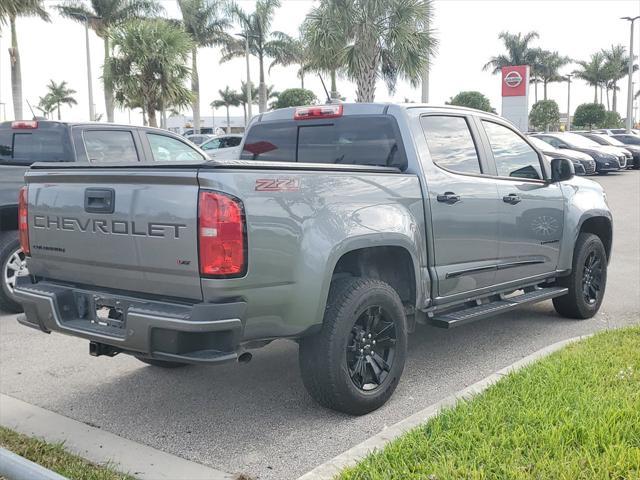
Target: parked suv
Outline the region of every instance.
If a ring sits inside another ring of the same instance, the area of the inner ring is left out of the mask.
[[[587,132],[585,133],[580,133],[585,137],[601,145],[619,148],[625,153],[627,162],[627,168],[640,168],[640,146],[634,145],[628,145],[611,135],[601,133]]]
[[[385,404],[400,381],[408,351],[408,338],[418,322],[451,328],[550,298],[561,316],[582,319],[594,316],[603,301],[612,240],[612,219],[600,184],[574,175],[573,164],[563,157],[549,162],[514,126],[495,115],[464,108],[359,103],[292,108],[266,112],[254,118],[243,141],[240,160],[178,161],[164,165],[36,164],[29,170],[20,198],[20,234],[31,275],[19,278],[16,292],[26,311],[19,322],[45,332],[60,332],[88,340],[91,355],[129,354],[160,368],[250,360],[252,350],[280,338],[298,342],[301,379],[312,397],[324,406],[353,414],[365,414]]]
[[[568,149],[578,151],[589,155],[596,161],[596,171],[600,174],[605,174],[619,170],[626,167],[626,155],[614,147],[603,146],[576,133],[568,132],[535,134],[534,137],[543,140],[558,149]]]
[[[74,162],[87,162],[94,165],[115,162],[163,162],[175,160],[199,160],[205,158],[205,154],[179,136],[164,130],[142,127],[101,123],[71,123],[39,120],[35,121],[20,121],[0,123],[0,310],[15,312],[22,311],[14,296],[14,287],[17,278],[28,275],[25,258],[18,241],[18,190],[24,184],[23,177],[25,172],[33,162],[45,162],[50,165]]]

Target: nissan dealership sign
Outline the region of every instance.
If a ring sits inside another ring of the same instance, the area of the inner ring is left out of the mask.
[[[503,67],[501,71],[502,89],[502,116],[514,123],[522,131],[528,131],[528,104],[529,100],[528,96],[529,86],[529,66],[525,65]]]

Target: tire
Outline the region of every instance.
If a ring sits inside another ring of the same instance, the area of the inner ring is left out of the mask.
[[[153,366],[167,369],[171,369],[185,367],[190,364],[184,363],[167,361],[154,359],[136,355],[135,358],[144,363]]]
[[[299,361],[303,383],[313,399],[321,405],[334,410],[354,415],[363,415],[379,408],[390,398],[396,388],[404,368],[407,349],[407,333],[405,313],[401,300],[395,290],[380,280],[352,277],[334,281],[331,285],[321,331],[317,334],[300,339]]]
[[[569,292],[565,295],[554,298],[553,302],[556,312],[565,317],[577,319],[587,319],[592,317],[598,312],[604,296],[607,276],[607,258],[604,246],[599,237],[593,234],[583,232],[579,234],[574,250],[571,275],[559,278],[556,282],[558,286],[568,287]]]
[[[24,256],[20,247],[17,231],[8,231],[6,232],[0,232],[0,310],[11,313],[19,313],[23,311],[22,307],[18,302],[12,290],[11,280],[15,278],[16,270],[8,266],[10,261],[15,265],[17,257],[20,262],[24,261]],[[21,268],[20,275],[24,274],[26,270]]]

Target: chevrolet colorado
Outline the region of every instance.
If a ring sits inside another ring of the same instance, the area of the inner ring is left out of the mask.
[[[143,127],[102,123],[73,123],[43,120],[24,120],[0,123],[0,310],[19,312],[21,308],[15,297],[14,286],[18,277],[28,275],[25,256],[19,245],[17,228],[18,192],[24,181],[24,174],[31,164],[38,162],[58,163],[63,162],[80,162],[101,163],[115,160],[135,162],[164,161],[174,158],[189,159],[203,159],[204,154],[184,139],[165,130]]]
[[[612,241],[612,220],[602,188],[595,182],[574,176],[572,162],[562,158],[549,161],[510,124],[495,115],[464,108],[382,104],[341,104],[276,110],[254,117],[243,141],[240,159],[136,164],[36,164],[27,172],[19,203],[19,232],[31,276],[19,278],[15,290],[26,312],[18,321],[46,332],[55,331],[88,339],[92,355],[130,354],[147,363],[162,367],[250,360],[251,350],[283,337],[299,342],[299,362],[304,385],[319,404],[351,414],[365,414],[383,405],[398,385],[407,354],[408,335],[419,322],[450,328],[550,298],[561,316],[582,319],[595,315],[603,299]]]

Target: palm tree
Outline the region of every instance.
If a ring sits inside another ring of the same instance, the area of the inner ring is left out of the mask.
[[[247,107],[249,99],[248,90],[249,85],[245,82],[241,80],[241,87],[240,92],[238,95],[239,104],[243,107],[244,117],[244,121],[245,127],[247,124]],[[258,101],[258,88],[253,86],[251,83],[251,103],[254,104]]]
[[[331,77],[330,96],[331,100],[336,100],[340,98],[336,82],[338,73],[344,67],[344,52],[346,45],[346,40],[342,34],[339,24],[335,22],[335,18],[339,13],[333,3],[323,2],[308,13],[301,27],[301,34],[308,49],[308,54],[306,70],[318,72],[320,74],[326,73]]]
[[[198,48],[224,44],[229,41],[229,36],[225,31],[230,25],[230,21],[222,14],[222,2],[218,0],[178,0],[178,4],[181,11],[183,26],[193,41],[193,46],[191,54],[191,88],[193,96],[192,108],[193,112],[194,132],[199,134],[200,128],[200,107],[199,78],[197,64],[197,56]]]
[[[272,54],[273,60],[269,67],[269,73],[274,66],[279,65],[285,67],[294,64],[299,66],[297,74],[301,81],[301,88],[304,88],[304,81],[305,71],[307,67],[309,54],[307,45],[302,37],[295,38],[281,32],[273,32],[274,41],[271,41],[273,50]]]
[[[114,29],[109,38],[113,45],[115,55],[108,61],[109,84],[114,86],[115,100],[120,106],[132,108],[142,107],[147,116],[149,125],[157,127],[156,111],[164,112],[169,109],[188,106],[193,99],[191,91],[184,86],[191,73],[187,65],[193,44],[186,32],[174,24],[162,19],[143,19],[130,21]]]
[[[110,34],[113,29],[131,19],[154,15],[163,10],[155,0],[89,0],[90,7],[82,1],[68,0],[66,4],[57,7],[61,14],[66,17],[82,23],[87,22],[89,26],[103,41],[104,47],[103,82],[105,98],[105,104],[108,122],[114,122],[114,95],[113,86],[109,82],[110,76],[106,70],[111,55],[110,40]]]
[[[372,102],[375,98],[376,81],[379,77],[384,80],[390,93],[394,91],[398,78],[405,78],[415,87],[419,85],[430,58],[434,55],[437,42],[430,28],[433,8],[431,0],[392,0],[380,1],[358,0],[322,0],[318,8],[311,12],[312,16],[307,28],[313,28],[319,23],[333,22],[335,26],[328,35],[335,37],[328,43],[335,50],[347,76],[357,83],[357,102]],[[319,32],[308,32],[310,38],[327,36]],[[318,53],[312,48],[312,55]],[[323,47],[314,42],[315,47]]]
[[[574,71],[575,76],[585,81],[589,85],[594,87],[594,103],[598,103],[598,88],[602,86],[606,81],[606,72],[604,64],[605,59],[602,52],[597,52],[592,54],[589,61],[579,61],[575,62],[580,66],[580,69]]]
[[[55,109],[55,104],[51,102],[50,96],[46,95],[43,97],[39,97],[39,101],[37,105],[36,104],[36,109],[40,111],[44,116],[44,117],[48,119]]]
[[[11,46],[9,49],[9,56],[11,64],[11,77],[14,119],[23,119],[23,108],[22,87],[21,68],[16,27],[16,18],[26,16],[37,16],[46,22],[50,21],[49,16],[42,4],[43,0],[3,0],[0,3],[0,25],[5,25],[9,22],[11,34]]]
[[[243,31],[244,39],[236,39],[230,38],[226,43],[220,63],[245,55],[246,38],[248,37],[249,49],[250,54],[256,56],[259,61],[259,112],[264,112],[267,107],[267,89],[265,81],[264,66],[264,58],[274,58],[279,35],[277,32],[271,32],[271,25],[275,11],[280,5],[280,0],[257,0],[254,13],[249,14],[243,10],[235,3],[231,3],[229,7],[230,16],[239,23]],[[274,34],[278,36],[272,38]]]
[[[628,67],[629,57],[624,46],[622,45],[613,45],[607,50],[603,50],[602,52],[604,56],[604,68],[606,72],[607,80],[607,92],[612,89],[612,111],[617,111],[617,92],[619,89],[617,82],[624,78],[628,73]],[[635,64],[633,68],[635,72],[639,68]]]
[[[67,87],[67,82],[63,81],[57,84],[51,79],[47,87],[49,91],[45,97],[51,104],[56,106],[58,120],[61,120],[61,112],[60,110],[61,104],[66,104],[70,106],[78,104],[73,95],[76,91]]]
[[[227,133],[230,133],[231,126],[230,125],[230,119],[229,108],[232,106],[239,106],[241,102],[240,101],[241,95],[234,90],[231,90],[228,86],[223,90],[218,91],[220,99],[212,101],[210,105],[213,109],[214,108],[226,107],[227,129]]]
[[[501,72],[502,67],[518,65],[528,65],[535,68],[536,64],[536,58],[541,50],[530,47],[530,43],[534,40],[539,38],[538,32],[531,31],[523,35],[522,33],[512,34],[508,32],[501,32],[498,38],[503,41],[507,54],[502,54],[493,57],[483,66],[483,70],[491,70],[494,75]]]
[[[559,69],[571,62],[570,58],[566,56],[562,56],[556,51],[553,52],[545,50],[540,50],[536,56],[535,65],[536,63],[536,73],[537,77],[543,84],[543,96],[544,100],[547,100],[547,87],[549,83],[564,81],[565,78],[559,74]]]

